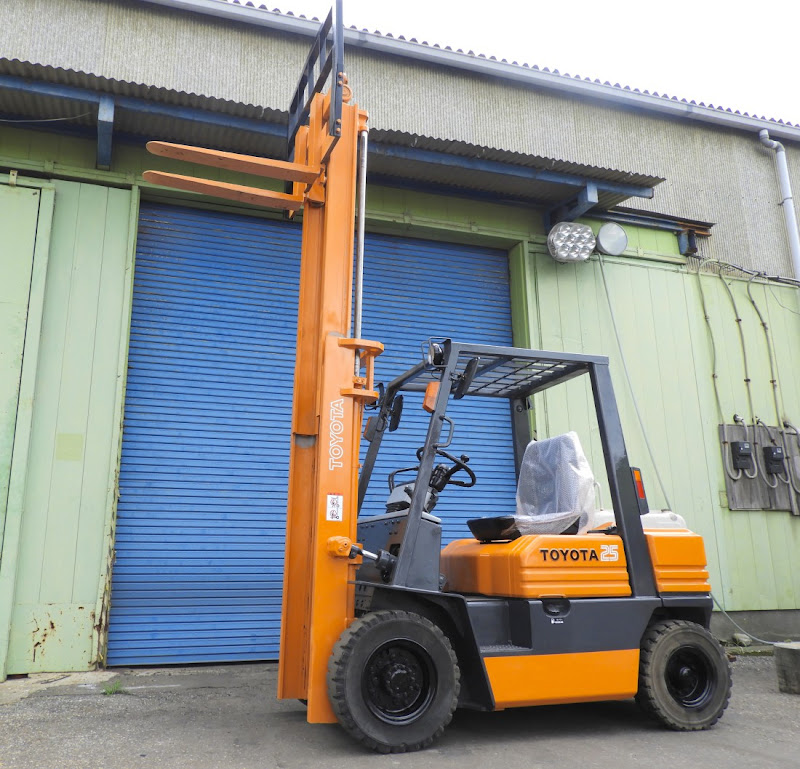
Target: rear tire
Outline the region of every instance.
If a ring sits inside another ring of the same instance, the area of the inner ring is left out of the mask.
[[[456,656],[448,639],[440,628],[420,615],[403,611],[377,611],[359,618],[344,632],[334,647],[328,667],[328,692],[333,709],[342,727],[352,736],[368,747],[382,753],[398,753],[425,748],[441,735],[451,719],[457,704],[460,687],[460,675]]]
[[[707,730],[717,722],[728,705],[731,689],[731,675],[729,663],[721,646],[703,626],[684,620],[669,620],[652,623],[643,636],[640,657],[639,683],[636,701],[644,711],[670,729],[681,731]]]

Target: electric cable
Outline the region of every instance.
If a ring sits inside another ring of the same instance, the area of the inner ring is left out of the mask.
[[[743,629],[730,615],[721,605],[712,592],[711,597],[714,603],[724,616],[741,632],[754,640],[767,645],[774,646],[775,644],[781,642],[770,641],[762,639]]]
[[[758,447],[758,436],[756,426],[756,418],[754,413],[751,384],[746,348],[742,326],[742,321],[733,292],[722,274],[722,270],[718,268],[717,274],[726,290],[734,312],[735,321],[737,325],[743,364],[744,381],[746,390],[749,411],[753,427],[753,445],[754,449]],[[758,459],[758,451],[754,450],[753,456],[755,471],[751,474],[747,469],[743,470],[745,477],[752,480],[761,475],[769,485],[761,468]],[[748,424],[742,421],[745,432],[745,440],[747,440]]]
[[[58,122],[62,122],[74,120],[93,115],[92,111],[73,116],[67,117],[32,119],[23,118],[19,119],[10,119],[0,118],[0,123],[35,123]]]
[[[798,450],[800,451],[800,432],[797,427],[786,419],[783,422],[784,436],[786,435],[786,430],[792,430],[792,435],[794,436],[798,446]],[[789,474],[791,481],[792,488],[800,495],[800,490],[795,484],[794,473],[792,469],[793,462],[788,462]],[[786,457],[790,458],[788,452]]]
[[[609,309],[614,333],[619,351],[623,369],[630,393],[634,408],[655,475],[668,510],[672,510],[671,503],[654,457],[654,453],[650,444],[635,394],[623,349],[614,311],[606,279],[603,256],[598,254],[602,280]]]
[[[778,305],[793,314],[800,316],[800,312],[789,307],[783,304],[775,292],[773,287],[769,282],[764,286],[769,288],[770,292]]]
[[[792,469],[792,463],[788,461],[789,454],[784,427],[784,418],[780,415],[785,412],[779,381],[774,352],[774,343],[769,326],[753,295],[752,288],[753,283],[759,275],[752,275],[748,281],[747,286],[747,293],[751,303],[757,315],[763,331],[768,354],[770,378],[777,427],[780,438],[780,445],[783,450],[786,461],[786,477],[776,473],[776,482],[774,486],[767,481],[768,485],[772,488],[776,488],[779,481],[790,486],[789,492],[790,510],[795,516],[798,512],[797,500],[793,493],[800,493]],[[762,424],[774,445],[779,445],[772,436],[770,428],[762,422]],[[764,295],[766,301],[766,286],[764,286]]]
[[[703,313],[711,345],[712,361],[712,377],[713,389],[720,423],[722,430],[722,437],[723,443],[722,450],[724,470],[730,479],[734,481],[740,480],[742,476],[742,469],[731,469],[729,453],[725,448],[729,443],[727,436],[727,426],[722,407],[718,383],[716,342],[715,341],[708,311],[701,273],[699,269],[696,271]]]
[[[788,478],[784,480],[780,475],[775,474],[774,483],[771,482],[767,476],[766,472],[762,471],[761,467],[759,466],[760,473],[763,481],[766,483],[768,487],[774,490],[778,487],[779,480],[788,484],[789,480]],[[777,443],[773,437],[769,428],[760,418],[756,418],[756,426],[765,429],[769,439],[775,447]]]

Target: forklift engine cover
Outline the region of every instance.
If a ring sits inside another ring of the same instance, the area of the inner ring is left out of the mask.
[[[524,535],[510,541],[482,543],[474,539],[457,540],[446,546],[441,554],[441,569],[446,579],[445,590],[461,593],[534,599],[548,597],[577,598],[631,596],[624,546],[619,536],[600,533],[578,535]],[[653,565],[659,592],[708,593],[710,588],[702,537],[686,529],[646,529],[645,534]]]

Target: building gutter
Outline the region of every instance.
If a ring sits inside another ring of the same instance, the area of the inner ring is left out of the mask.
[[[793,200],[792,190],[786,155],[785,148],[780,142],[770,139],[768,130],[764,129],[759,132],[759,137],[761,144],[775,152],[775,161],[781,196],[781,205],[783,210],[787,235],[790,247],[794,277],[800,280],[800,237]]]
[[[644,110],[676,119],[709,124],[750,131],[768,128],[773,135],[786,140],[800,141],[800,127],[714,108],[645,93],[510,63],[353,29],[344,29],[345,44],[380,54],[387,54],[498,78],[577,97],[592,99],[622,107]],[[220,0],[142,0],[147,2],[177,10],[202,14],[313,38],[319,28],[319,22]]]

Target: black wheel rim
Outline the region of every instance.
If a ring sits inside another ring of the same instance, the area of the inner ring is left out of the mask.
[[[707,705],[712,698],[717,680],[716,672],[712,662],[704,651],[694,646],[682,646],[672,652],[667,662],[665,674],[666,684],[669,692],[673,699],[683,707],[689,709],[699,709]]]
[[[362,691],[365,702],[372,713],[380,720],[388,724],[399,725],[411,723],[421,717],[428,709],[436,693],[437,681],[435,666],[428,652],[420,645],[408,639],[394,639],[377,648],[367,661],[362,676]]]

